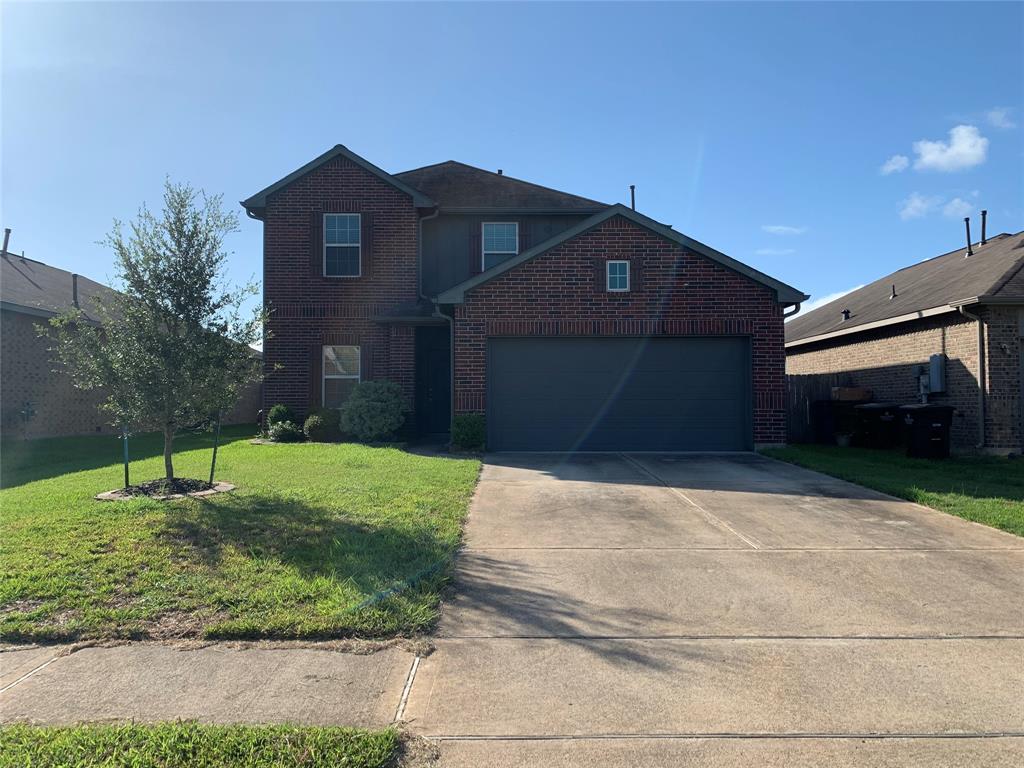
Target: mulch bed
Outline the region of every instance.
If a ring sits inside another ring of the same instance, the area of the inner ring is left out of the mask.
[[[212,484],[201,480],[189,478],[174,478],[173,482],[169,483],[164,479],[155,480],[125,488],[116,489],[96,495],[95,499],[107,501],[144,497],[160,500],[178,499],[188,497],[201,497],[234,490],[235,486],[231,483],[219,482]]]

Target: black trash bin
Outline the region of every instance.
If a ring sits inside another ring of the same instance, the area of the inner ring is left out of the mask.
[[[950,406],[927,404],[911,404],[900,407],[901,421],[903,425],[908,456],[924,458],[945,458],[949,456],[950,434],[954,408]]]
[[[856,430],[856,414],[855,407],[860,402],[854,401],[821,400],[812,402],[811,409],[812,428],[815,443],[836,445],[836,434],[842,434],[852,435]]]
[[[900,417],[900,406],[895,403],[868,403],[855,406],[855,411],[857,415],[857,428],[854,438],[855,444],[862,447],[883,449],[892,448],[899,445],[901,440]]]

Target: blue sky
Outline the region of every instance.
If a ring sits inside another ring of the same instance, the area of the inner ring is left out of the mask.
[[[633,182],[641,211],[820,298],[963,244],[963,216],[988,208],[991,232],[1024,230],[1024,5],[1018,3],[566,4],[22,4],[2,5],[2,218],[16,252],[102,280],[112,275],[112,256],[98,244],[115,218],[130,219],[142,201],[157,204],[165,175],[224,195],[230,206],[339,142],[395,173],[450,158],[609,202],[626,202]],[[261,271],[261,223],[243,218],[231,242],[230,277],[239,282]]]

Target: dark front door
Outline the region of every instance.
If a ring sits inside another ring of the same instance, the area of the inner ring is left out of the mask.
[[[420,435],[440,435],[448,433],[450,426],[451,389],[450,378],[450,329],[446,326],[421,326],[416,329],[415,344],[415,369],[416,373],[415,402],[417,429]]]
[[[583,338],[502,338],[490,340],[488,365],[488,446],[489,450],[566,451],[715,451],[748,450],[752,447],[750,358],[748,340],[740,337],[707,337],[611,338],[587,337]]]

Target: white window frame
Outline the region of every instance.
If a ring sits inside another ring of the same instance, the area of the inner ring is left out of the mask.
[[[629,292],[631,287],[630,272],[630,262],[627,260],[608,260],[606,263],[606,292]],[[626,264],[625,283],[625,287],[621,288],[612,288],[610,280],[611,276],[611,264]]]
[[[361,383],[362,367],[361,345],[339,344],[321,345],[321,407],[327,407],[325,403],[326,399],[326,380],[333,379],[356,380],[356,383]],[[333,347],[348,347],[356,349],[356,357],[359,363],[359,371],[357,375],[347,374],[343,375],[337,374],[328,374],[325,362],[326,353],[326,349]]]
[[[324,277],[335,279],[352,279],[361,277],[362,271],[362,229],[361,214],[357,213],[343,212],[336,212],[322,214],[322,273]],[[359,272],[354,275],[328,275],[326,271],[326,265],[327,249],[329,246],[340,247],[351,247],[350,245],[336,244],[329,244],[327,241],[327,235],[326,220],[327,216],[354,216],[357,218],[359,235],[358,254]]]
[[[513,256],[518,255],[519,233],[519,221],[488,221],[481,223],[481,231],[480,235],[481,239],[481,271],[485,271],[489,268],[486,265],[486,258],[488,254],[495,255],[509,255]],[[512,224],[515,228],[515,238],[516,248],[512,251],[490,251],[486,250],[485,231],[487,225],[493,225],[495,224],[507,225]]]

